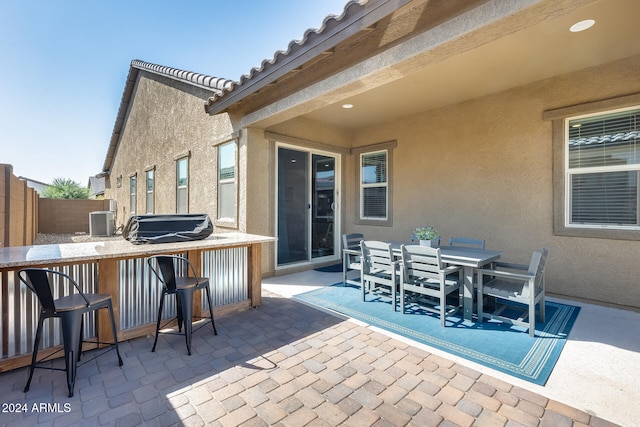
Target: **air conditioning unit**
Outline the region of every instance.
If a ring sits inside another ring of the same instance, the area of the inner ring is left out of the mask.
[[[108,211],[98,211],[90,213],[90,234],[92,237],[97,236],[113,236],[115,228],[114,212]]]

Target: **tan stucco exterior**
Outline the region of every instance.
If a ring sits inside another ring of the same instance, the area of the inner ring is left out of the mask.
[[[238,144],[238,195],[237,230],[276,237],[276,152],[278,143],[337,155],[340,183],[337,192],[339,219],[335,229],[340,233],[363,232],[369,239],[406,240],[417,225],[432,225],[439,229],[445,243],[451,235],[486,239],[488,249],[502,250],[506,261],[527,263],[533,251],[545,245],[551,249],[546,280],[548,293],[640,308],[638,277],[639,232],[570,235],[558,231],[557,222],[563,182],[562,141],[558,142],[558,111],[582,112],[583,105],[605,105],[609,108],[627,107],[640,93],[640,56],[626,40],[637,31],[633,25],[620,25],[621,36],[611,42],[621,49],[610,53],[597,37],[585,43],[595,50],[574,55],[565,63],[558,60],[566,53],[564,27],[578,15],[611,11],[600,1],[563,2],[532,0],[519,3],[477,1],[456,12],[449,2],[410,1],[391,16],[324,51],[291,71],[263,70],[277,76],[267,85],[269,77],[256,72],[254,89],[250,78],[236,91],[249,94],[226,106],[227,98],[209,98],[206,105],[209,117],[201,111],[207,96],[194,88],[178,90],[174,81],[142,72],[110,175],[106,197],[118,199],[118,221],[124,221],[128,202],[128,176],[138,172],[138,206],[143,209],[143,170],[155,165],[157,180],[156,213],[175,212],[175,157],[190,151],[190,212],[205,211],[215,218],[216,182],[215,144],[235,138]],[[358,154],[380,146],[390,149],[389,179],[390,187],[389,221],[376,225],[358,219]],[[275,245],[263,249],[263,275],[280,274],[316,266],[308,263],[277,270]],[[558,46],[548,47],[550,61],[537,60],[547,53],[536,42],[535,35],[550,33],[558,40]],[[339,107],[346,101],[357,104],[350,114]],[[115,188],[116,176],[123,176],[123,188]],[[628,0],[615,0],[621,5],[633,7]],[[417,15],[424,18],[410,25]]]
[[[164,77],[141,71],[139,75],[118,146],[106,185],[105,198],[117,200],[117,225],[125,224],[131,212],[129,204],[129,179],[135,173],[137,177],[137,214],[146,214],[146,193],[145,174],[148,169],[155,168],[155,214],[176,213],[176,160],[186,155],[189,159],[189,178],[188,201],[190,213],[208,213],[214,218],[217,192],[216,185],[217,164],[215,153],[215,143],[225,138],[232,138],[231,125],[224,114],[214,118],[208,117],[203,113],[203,103],[212,92]]]
[[[321,147],[341,154],[346,146],[353,150],[386,141],[398,141],[393,153],[392,200],[393,222],[392,226],[365,226],[357,224],[357,155],[342,155],[342,232],[361,232],[373,238],[385,240],[407,240],[415,226],[429,224],[438,227],[445,241],[451,236],[466,236],[486,239],[487,247],[504,251],[504,259],[515,262],[527,262],[533,250],[543,246],[551,247],[547,284],[550,293],[633,306],[640,304],[640,288],[637,284],[638,241],[571,237],[554,235],[553,174],[553,155],[552,122],[543,118],[545,110],[612,98],[640,91],[640,83],[628,74],[640,68],[640,55],[621,61],[560,76],[449,106],[420,113],[352,132],[325,129],[321,123],[312,123],[307,119],[293,120],[269,129],[266,133],[273,140],[310,148]],[[274,144],[269,152],[262,132],[252,131],[249,146],[261,160],[262,175],[247,174],[248,194],[260,194],[260,202],[255,204],[248,198],[248,206],[255,206],[256,218],[248,217],[253,232],[274,235],[273,220],[265,221],[275,207],[265,211],[259,207],[268,205],[262,192],[267,191],[275,199],[274,166],[268,168],[266,159],[273,163]],[[580,89],[589,87],[588,94]]]

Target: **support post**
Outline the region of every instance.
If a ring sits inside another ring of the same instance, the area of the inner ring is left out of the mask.
[[[261,267],[261,243],[255,243],[248,246],[248,284],[249,299],[251,300],[251,306],[255,308],[261,304],[261,280],[262,276]]]
[[[106,258],[97,260],[98,266],[98,286],[97,293],[111,295],[117,334],[120,335],[119,314],[120,309],[117,259],[111,258]],[[98,341],[109,342],[106,337],[112,337],[111,325],[108,310],[98,310],[97,326],[96,329]]]

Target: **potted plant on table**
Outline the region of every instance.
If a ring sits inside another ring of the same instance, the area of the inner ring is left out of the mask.
[[[414,233],[416,236],[416,238],[420,240],[420,244],[426,246],[437,246],[439,242],[439,238],[440,234],[436,229],[430,226],[423,226],[416,228]]]

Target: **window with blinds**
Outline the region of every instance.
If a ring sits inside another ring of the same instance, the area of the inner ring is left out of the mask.
[[[361,154],[360,160],[360,166],[361,175],[360,184],[360,215],[361,219],[373,219],[386,220],[388,215],[388,188],[387,165],[387,151],[381,151],[379,152]]]
[[[638,213],[638,176],[640,172],[640,108],[633,109],[568,120],[567,161],[568,209],[566,209],[568,226],[639,228],[640,224]]]

